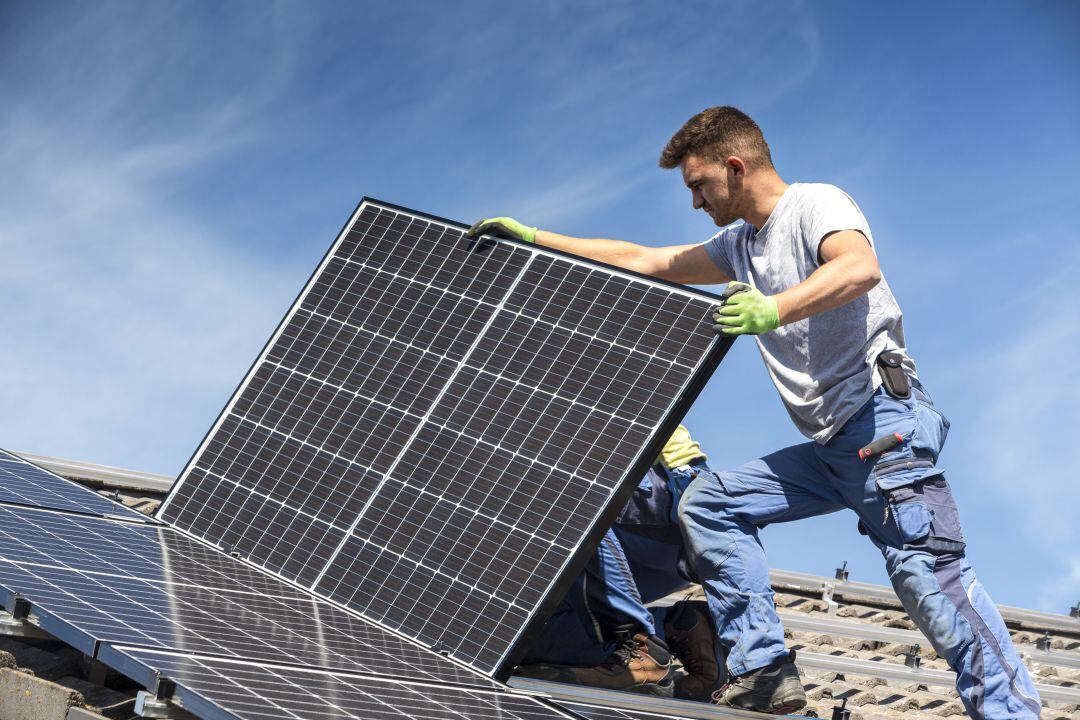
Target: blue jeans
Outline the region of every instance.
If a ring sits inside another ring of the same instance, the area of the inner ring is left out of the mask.
[[[1030,677],[1014,648],[1000,613],[978,581],[965,556],[963,537],[953,496],[937,462],[949,425],[922,390],[915,389],[911,400],[895,400],[881,388],[826,444],[808,443],[793,446],[720,474],[701,473],[684,493],[679,512],[691,562],[706,591],[720,644],[728,650],[728,670],[735,676],[767,665],[786,654],[782,625],[775,610],[766,561],[757,531],[766,524],[796,520],[849,508],[858,514],[861,528],[882,553],[892,584],[907,613],[957,674],[957,689],[972,718],[1038,718],[1040,703]],[[897,432],[904,438],[899,446],[876,458],[861,460],[857,452],[875,439]]]
[[[594,666],[603,662],[614,650],[614,629],[630,625],[662,638],[666,608],[649,609],[644,605],[691,585],[677,570],[682,549],[681,536],[676,525],[678,501],[683,491],[700,472],[711,472],[701,461],[692,467],[670,470],[655,468],[640,482],[634,497],[620,517],[620,523],[607,531],[585,569],[575,581],[527,653],[523,664],[541,663],[574,666]]]

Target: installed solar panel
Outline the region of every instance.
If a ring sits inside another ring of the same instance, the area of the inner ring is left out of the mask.
[[[617,509],[729,344],[715,339],[709,317],[716,298],[530,246],[499,241],[481,253],[471,252],[461,226],[366,200],[356,212],[185,470],[159,517],[488,672],[506,672],[527,627],[535,627],[569,575],[585,557],[598,529]]]
[[[109,515],[145,522],[146,517],[89,489],[46,470],[6,451],[0,449],[0,503],[13,504],[56,509],[102,516]]]
[[[562,700],[554,700],[553,704],[564,709],[585,720],[678,720],[689,717],[698,718],[722,718],[727,719],[739,717],[753,718],[762,716],[758,713],[744,712],[700,704],[695,708],[691,708],[693,715],[683,715],[658,712],[649,712],[641,710],[569,702]]]
[[[394,681],[360,676],[257,665],[214,658],[168,654],[119,646],[102,649],[101,660],[148,687],[153,687],[159,676],[176,683],[176,697],[184,707],[204,720],[270,720],[280,718],[294,720],[546,720],[566,720],[569,716],[530,697],[513,695],[508,692],[489,692]]]
[[[32,601],[43,628],[92,656],[97,642],[113,642],[387,676],[491,687],[492,681],[311,595],[167,528],[136,527],[95,518],[75,517],[37,510],[0,508],[0,587]],[[101,558],[84,564],[83,548],[88,554],[100,548]]]

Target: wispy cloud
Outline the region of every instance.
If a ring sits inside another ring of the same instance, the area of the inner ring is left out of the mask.
[[[0,391],[0,445],[175,473],[200,436],[190,429],[207,426],[295,291],[279,282],[283,274],[254,253],[236,249],[215,228],[172,196],[177,178],[230,156],[259,134],[259,114],[267,108],[290,67],[280,59],[259,76],[267,79],[218,103],[212,96],[187,108],[183,122],[140,106],[156,79],[148,66],[110,53],[87,59],[107,76],[93,83],[78,75],[53,80],[44,94],[23,96],[0,131],[0,155],[7,170],[0,179],[0,297],[3,307],[0,376],[11,379]],[[101,28],[102,18],[91,13],[67,29],[97,35],[103,49],[132,46],[131,33]],[[60,96],[73,112],[52,114],[55,98]]]
[[[972,388],[980,388],[981,413],[972,434],[978,447],[968,448],[965,453],[973,466],[970,475],[1006,501],[1010,517],[1002,519],[1001,529],[1019,534],[1018,541],[1041,554],[1058,571],[1046,573],[1047,580],[1039,590],[1039,600],[1044,609],[1061,613],[1080,591],[1080,531],[1076,523],[1076,509],[1080,507],[1080,475],[1074,454],[1080,407],[1080,386],[1076,382],[1076,358],[1080,356],[1080,300],[1075,291],[1075,279],[1080,271],[1080,256],[1073,251],[1058,259],[1062,262],[1038,284],[1015,284],[1002,307],[1005,313],[998,338],[959,368]]]

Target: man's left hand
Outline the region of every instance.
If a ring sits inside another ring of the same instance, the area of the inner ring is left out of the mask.
[[[714,331],[728,335],[761,334],[776,329],[779,325],[779,317],[777,303],[772,297],[765,295],[755,288],[744,283],[733,282],[728,285],[747,288],[730,296],[714,314]]]

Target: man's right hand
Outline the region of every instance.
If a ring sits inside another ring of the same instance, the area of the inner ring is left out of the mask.
[[[481,220],[473,225],[467,232],[465,238],[476,239],[483,235],[492,235],[517,239],[534,244],[538,228],[526,226],[512,218],[506,217],[495,217]]]

